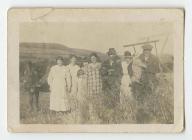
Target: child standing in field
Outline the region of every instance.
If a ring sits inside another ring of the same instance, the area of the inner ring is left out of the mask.
[[[76,113],[77,117],[77,123],[84,123],[86,122],[88,113],[87,112],[88,109],[87,104],[87,78],[83,69],[82,67],[78,72],[77,74],[78,78],[78,84],[77,88],[78,86],[77,93],[77,115]]]
[[[77,119],[77,97],[78,81],[77,72],[78,72],[80,68],[78,64],[77,66],[77,56],[73,55],[70,55],[70,61],[69,65],[66,66],[69,72],[71,79],[71,87],[69,92],[70,100],[70,106],[71,108],[72,120],[74,120],[76,123]]]

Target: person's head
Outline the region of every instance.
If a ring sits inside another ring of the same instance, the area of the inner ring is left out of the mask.
[[[95,53],[91,53],[90,56],[90,62],[92,63],[96,63],[98,60],[98,55]]]
[[[148,57],[150,55],[153,48],[153,46],[149,44],[142,46],[143,50],[143,53],[145,57]]]
[[[56,58],[56,61],[57,65],[62,66],[63,64],[63,60],[64,62],[63,57],[60,56]]]
[[[124,59],[126,62],[130,62],[132,60],[132,56],[130,52],[129,51],[125,51],[124,54]]]
[[[85,74],[83,70],[81,68],[79,71],[78,69],[77,75],[79,78]]]
[[[76,64],[77,58],[77,56],[73,55],[71,55],[70,58],[70,64]]]
[[[89,61],[87,57],[84,57],[82,61],[83,66],[84,66],[88,65],[88,61]]]
[[[88,61],[84,61],[83,63],[83,67],[84,66],[88,65]]]
[[[111,60],[115,59],[116,55],[116,50],[113,48],[109,48],[109,52],[108,50],[107,54]]]

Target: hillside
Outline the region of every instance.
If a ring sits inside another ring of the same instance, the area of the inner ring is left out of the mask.
[[[66,58],[68,58],[70,54],[73,54],[79,57],[82,57],[90,55],[93,51],[89,50],[72,48],[66,46],[61,44],[53,43],[29,43],[24,42],[20,43],[20,58],[21,62],[23,61],[30,60],[34,61],[45,60],[49,62],[54,61],[57,56],[62,56]],[[161,62],[163,68],[165,72],[172,71],[173,71],[173,56],[171,55],[162,54],[159,58]],[[106,59],[107,57],[107,55],[103,53],[99,52],[96,52],[102,61]],[[123,58],[123,56],[119,56],[122,58]]]
[[[61,44],[53,43],[31,43],[21,42],[19,48],[20,46],[20,58],[21,60],[32,59],[53,59],[57,57],[58,56],[68,57],[71,53],[72,54],[79,56],[87,56],[91,53],[93,52],[93,51],[81,49],[71,48]],[[101,58],[105,58],[106,57],[105,54],[99,53],[101,52],[96,52]]]

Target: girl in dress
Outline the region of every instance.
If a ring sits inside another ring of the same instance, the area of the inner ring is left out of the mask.
[[[78,72],[77,74],[78,78],[78,84],[77,88],[78,86],[77,95],[77,113],[78,111],[77,117],[78,115],[77,122],[80,123],[84,123],[86,122],[88,118],[87,119],[88,114],[87,101],[87,78],[85,74],[85,72],[83,68],[83,66]]]
[[[68,70],[63,64],[63,58],[61,57],[59,57],[56,59],[57,63],[56,65],[52,66],[48,76],[48,85],[49,83],[51,93],[50,94],[50,110],[56,111],[60,111],[65,112],[70,110],[69,98],[68,91],[70,91],[71,84],[71,80],[70,75]]]
[[[75,55],[71,55],[70,58],[70,63],[67,67],[71,76],[71,81],[72,79],[71,83],[72,82],[71,86],[71,90],[70,94],[74,96],[76,96],[77,92],[77,82],[78,76],[77,78],[77,73],[80,68],[76,63],[77,63],[77,57]]]
[[[76,64],[77,62],[77,57],[75,55],[71,55],[70,58],[70,63],[67,67],[68,70],[70,74],[71,78],[70,99],[71,108],[72,112],[75,122],[77,121],[77,97],[78,83],[78,79],[77,72],[79,71],[80,67]]]
[[[83,59],[82,65],[78,72],[77,71],[78,81],[78,87],[77,85],[78,90],[77,91],[77,95],[78,99],[85,101],[87,97],[87,91],[88,93],[87,88],[87,73],[86,75],[88,68],[88,61],[86,57],[85,59]]]

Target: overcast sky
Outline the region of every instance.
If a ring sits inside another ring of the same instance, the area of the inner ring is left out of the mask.
[[[59,43],[69,47],[76,48],[85,49],[103,52],[107,52],[108,48],[115,48],[119,54],[123,54],[126,49],[122,46],[128,44],[137,43],[149,40],[159,40],[158,44],[157,42],[158,53],[165,53],[172,54],[172,50],[174,45],[173,42],[173,36],[174,32],[173,32],[171,23],[163,22],[156,22],[152,23],[142,22],[133,23],[129,22],[76,22],[69,23],[22,23],[20,26],[20,42],[30,42]],[[141,48],[139,45],[137,48],[137,52],[141,52]],[[130,51],[134,51],[131,48]],[[153,54],[155,51],[153,48]]]

